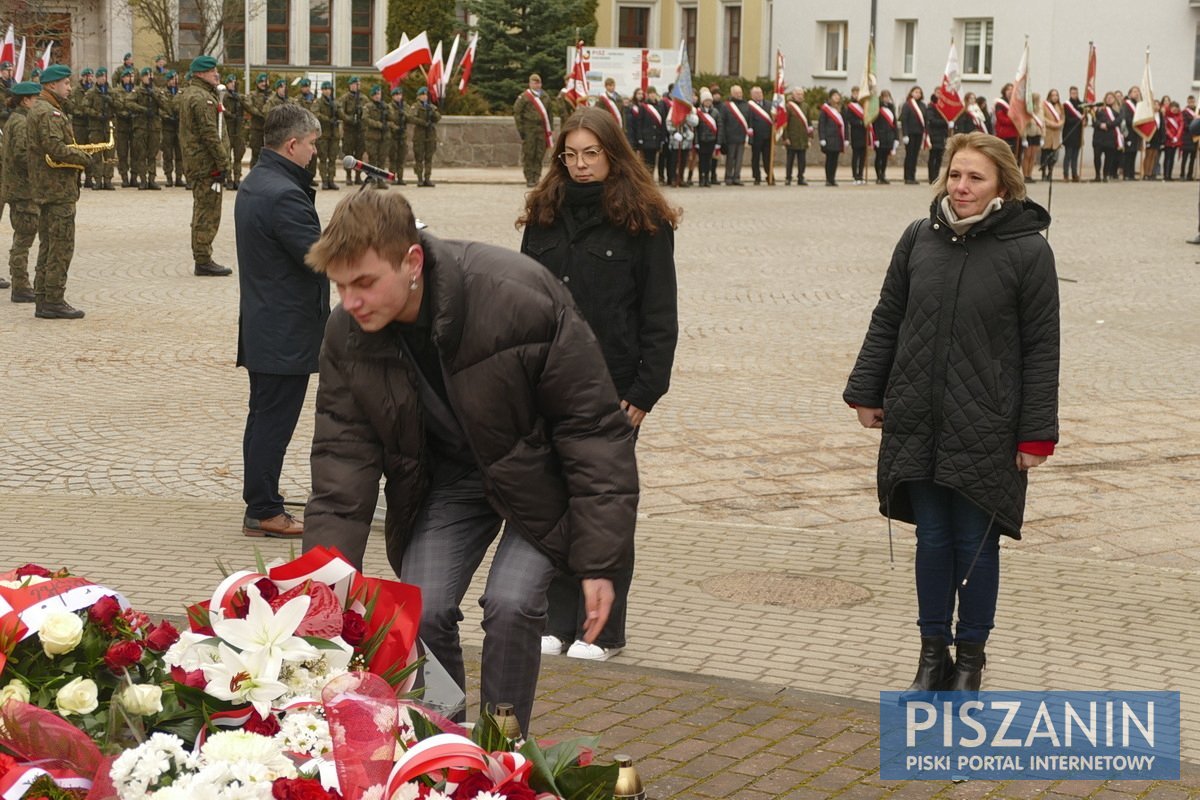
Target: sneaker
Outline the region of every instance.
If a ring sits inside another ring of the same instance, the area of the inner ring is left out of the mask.
[[[545,655],[560,655],[563,651],[565,644],[562,640],[555,636],[551,635],[545,635],[541,637],[541,652]]]
[[[589,644],[581,640],[576,640],[570,647],[567,652],[568,657],[580,659],[599,661],[605,661],[620,652],[623,648],[619,647],[611,648],[604,648],[594,644]]]

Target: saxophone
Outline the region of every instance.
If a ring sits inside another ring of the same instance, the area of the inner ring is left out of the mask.
[[[102,143],[84,144],[73,143],[66,146],[72,149],[89,156],[115,147],[113,123],[109,119],[109,137],[107,141]],[[68,169],[85,170],[86,167],[79,165],[54,161],[48,153],[44,157],[48,167],[59,169]]]

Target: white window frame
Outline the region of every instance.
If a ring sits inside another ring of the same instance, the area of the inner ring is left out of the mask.
[[[819,72],[814,73],[814,77],[827,78],[845,78],[848,74],[848,54],[849,24],[847,20],[818,20],[818,50],[822,55]],[[830,52],[829,47],[830,35],[835,28],[838,35],[838,46],[834,54],[835,62],[834,69],[829,67]]]
[[[741,77],[744,72],[744,63],[745,47],[744,49],[746,11],[744,3],[739,0],[733,2],[723,2],[719,7],[718,33],[719,37],[719,57],[718,70],[719,74]],[[738,68],[735,75],[729,69],[729,33],[727,25],[727,10],[731,7],[739,8],[738,55]]]
[[[992,81],[992,71],[986,70],[989,60],[994,60],[994,48],[995,21],[993,17],[961,18],[960,24],[962,47],[962,55],[960,67],[962,80],[967,81],[988,82]],[[970,56],[970,44],[968,40],[968,27],[977,22],[980,26],[978,50],[978,63],[972,63]]]
[[[893,76],[893,80],[915,80],[917,72],[917,42],[918,20],[914,19],[897,19],[896,24],[896,45],[895,50],[897,62]]]
[[[1200,23],[1197,23],[1194,44],[1194,58],[1193,77],[1192,84],[1193,88],[1200,87]]]
[[[625,8],[640,8],[648,11],[647,18],[647,48],[653,49],[658,41],[659,29],[659,3],[655,0],[619,0],[613,3],[613,47],[617,47],[620,40],[620,9]]]

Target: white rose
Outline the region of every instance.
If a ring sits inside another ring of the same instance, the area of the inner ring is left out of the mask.
[[[127,686],[120,691],[119,700],[122,707],[132,714],[140,716],[147,716],[159,713],[163,710],[162,701],[162,689],[157,686],[142,684]]]
[[[0,689],[0,706],[2,706],[11,700],[26,703],[30,701],[31,695],[28,686],[18,679],[13,679],[6,685]]]
[[[60,714],[65,717],[74,714],[84,715],[95,711],[98,706],[98,686],[93,680],[77,677],[61,688],[56,695],[56,705]]]
[[[75,613],[63,611],[52,611],[46,615],[39,630],[38,635],[47,656],[51,657],[71,652],[77,647],[82,638],[83,620]]]

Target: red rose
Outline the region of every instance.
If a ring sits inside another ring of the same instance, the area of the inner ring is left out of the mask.
[[[115,619],[121,612],[120,604],[113,596],[104,596],[89,608],[88,613],[89,618],[95,623],[108,630]]]
[[[16,759],[6,754],[0,753],[0,778],[1,778],[17,765]]]
[[[35,576],[49,579],[53,577],[53,573],[41,566],[33,564],[26,564],[16,569],[15,573],[17,577],[24,577]]]
[[[143,652],[143,646],[137,641],[120,641],[112,644],[104,655],[105,662],[111,671],[119,675],[123,673],[126,668],[136,663],[141,659]]]
[[[272,797],[276,800],[329,800],[333,798],[340,800],[341,794],[325,790],[317,779],[306,778],[279,778],[272,783]]]
[[[352,610],[343,613],[342,620],[342,630],[341,635],[347,644],[357,648],[367,637],[367,626],[365,620],[361,614]]]
[[[169,621],[163,620],[156,626],[152,625],[149,632],[145,638],[145,644],[152,652],[161,653],[167,650],[180,639],[180,633]]]
[[[506,784],[496,791],[508,800],[536,800],[537,795],[527,784],[514,782]]]
[[[133,631],[141,630],[150,625],[150,619],[148,615],[142,612],[130,608],[122,612],[122,616]]]
[[[473,772],[464,779],[457,787],[451,796],[456,800],[474,800],[479,793],[493,790],[494,782],[485,774],[481,772]]]
[[[207,685],[207,681],[201,669],[186,671],[177,665],[170,668],[169,672],[171,679],[182,685],[193,688],[204,689]]]
[[[270,737],[280,732],[281,726],[277,718],[273,715],[269,715],[265,718],[259,716],[257,712],[254,712],[248,721],[243,725],[243,729],[251,733],[255,733],[263,736]]]
[[[279,587],[271,580],[264,577],[255,582],[255,585],[263,599],[269,603],[280,595]]]

